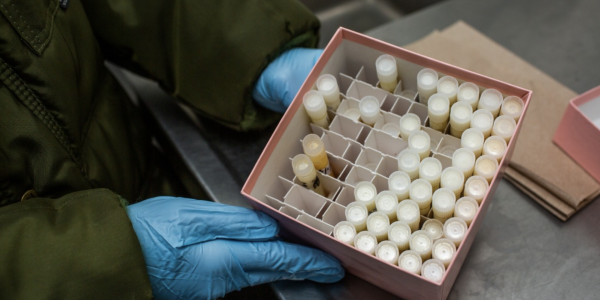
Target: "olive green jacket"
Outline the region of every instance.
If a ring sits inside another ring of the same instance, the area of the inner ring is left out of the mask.
[[[152,181],[153,166],[150,136],[134,106],[103,65],[104,59],[108,58],[159,81],[166,90],[201,114],[233,128],[247,130],[261,127],[279,116],[256,106],[251,99],[252,87],[265,66],[281,52],[296,46],[316,46],[319,21],[300,4],[292,0],[214,0],[0,0],[0,182],[0,299],[151,298],[151,291],[140,247],[125,211],[123,198],[133,201],[142,199]],[[36,198],[21,201],[22,196],[31,189],[38,193]]]

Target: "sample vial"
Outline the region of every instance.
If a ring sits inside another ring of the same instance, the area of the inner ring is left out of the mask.
[[[427,103],[431,96],[437,92],[437,88],[438,76],[437,72],[433,70],[428,68],[424,68],[418,73],[417,78],[417,83],[419,99],[419,102],[426,105],[430,105]]]
[[[387,123],[382,126],[381,130],[393,136],[394,137],[398,137],[400,134],[400,129],[399,124],[393,123]]]
[[[450,106],[449,102],[448,97],[438,93],[432,95],[429,99],[428,110],[429,124],[431,128],[443,133],[448,123],[449,117]]]
[[[410,246],[410,250],[417,252],[421,257],[423,261],[431,258],[432,252],[432,248],[433,242],[428,233],[422,230],[417,230],[411,234],[410,243],[409,241]]]
[[[447,97],[448,97],[450,106],[457,102],[458,81],[453,77],[449,76],[444,76],[438,80],[437,87],[437,92]]]
[[[451,190],[455,194],[455,198],[459,198],[462,192],[465,183],[463,171],[457,167],[448,167],[442,172],[440,186],[443,188],[447,188]]]
[[[430,183],[433,191],[437,190],[439,188],[440,184],[442,170],[442,166],[440,161],[436,158],[431,157],[427,157],[421,161],[419,168],[419,178],[426,180]],[[412,194],[411,197],[412,200]]]
[[[445,267],[442,262],[436,259],[431,259],[423,263],[421,269],[421,275],[425,278],[429,280],[437,283],[441,282],[443,277],[445,273]]]
[[[408,145],[409,149],[412,149],[418,152],[421,160],[422,160],[428,157],[431,151],[430,149],[431,147],[429,134],[424,131],[418,131],[412,133],[409,137],[408,141]]]
[[[311,90],[306,93],[303,97],[303,103],[306,111],[310,118],[312,123],[316,125],[324,128],[329,130],[329,118],[328,118],[326,105],[322,94],[319,91]]]
[[[304,153],[310,158],[313,163],[314,167],[320,172],[327,175],[332,175],[332,170],[330,166],[326,151],[325,150],[324,144],[319,136],[315,134],[308,134],[302,141]]]
[[[391,55],[381,55],[376,61],[376,67],[377,75],[381,88],[391,93],[393,93],[398,83],[398,75],[396,61]]]
[[[368,211],[365,205],[361,203],[355,202],[351,202],[353,203],[348,204],[345,211],[345,216],[347,221],[354,225],[357,232],[361,232],[361,231],[365,230],[367,225]]]
[[[378,243],[377,240],[376,236],[371,232],[367,231],[363,231],[358,233],[355,237],[354,244],[357,249],[366,253],[373,255],[375,254],[375,247],[376,249]]]
[[[354,121],[359,122],[360,120],[361,115],[359,110],[355,108],[349,108],[344,112],[344,116],[345,116]]]
[[[417,275],[421,274],[422,259],[420,255],[416,251],[410,250],[406,250],[399,255],[398,264],[400,268]]]
[[[443,235],[443,223],[439,220],[434,219],[430,219],[426,221],[425,221],[423,225],[422,226],[422,230],[428,233],[432,240],[434,241],[441,238]]]
[[[466,197],[470,197],[476,200],[480,205],[489,187],[489,184],[487,180],[481,176],[472,176],[466,181],[464,190],[464,194]]]
[[[335,225],[333,232],[334,233],[334,237],[346,244],[353,246],[354,246],[354,239],[356,235],[356,230],[355,226],[351,223],[347,221],[342,221]]]
[[[447,220],[444,225],[444,238],[446,238],[453,242],[458,249],[460,244],[464,239],[466,235],[467,231],[467,226],[464,220],[454,217]]]
[[[443,239],[436,240],[433,245],[432,254],[433,259],[437,259],[443,264],[446,269],[452,260],[456,253],[456,246],[452,241],[448,239],[442,238]]]
[[[374,125],[380,115],[380,111],[379,102],[376,97],[372,96],[364,96],[360,101],[359,105],[359,109],[361,117],[362,122],[370,126]]]
[[[440,188],[433,194],[432,201],[432,207],[434,215],[434,218],[439,220],[443,222],[452,217],[454,213],[455,204],[456,200],[456,196],[452,190],[445,188]]]
[[[409,189],[411,182],[411,178],[406,172],[402,171],[396,171],[391,174],[388,179],[388,183],[389,191],[393,192],[397,196],[397,200],[403,200],[409,198]]]
[[[310,189],[323,196],[325,196],[325,192],[323,188],[317,175],[317,173],[312,161],[307,155],[303,154],[298,154],[293,158],[292,163],[293,171],[296,176],[303,186]]]
[[[492,113],[485,109],[479,109],[473,113],[471,117],[471,128],[480,130],[485,138],[490,137],[494,121],[494,117],[493,117]]]
[[[389,219],[387,215],[381,212],[374,212],[369,215],[367,219],[367,230],[372,233],[377,237],[377,241],[380,242],[388,239],[388,230],[390,223]]]
[[[397,207],[397,220],[407,223],[410,228],[412,233],[413,232],[419,229],[420,217],[419,207],[417,203],[413,200],[406,199],[400,202]]]
[[[496,173],[498,169],[498,162],[496,158],[492,156],[488,155],[483,155],[477,159],[474,170],[474,174],[482,177],[486,179],[490,183]]]
[[[396,244],[390,241],[383,241],[378,244],[375,250],[376,256],[377,257],[382,260],[391,264],[396,265],[398,261],[399,253],[399,252],[398,248]]]
[[[393,222],[397,220],[396,210],[398,202],[398,198],[394,192],[388,190],[380,192],[377,196],[375,201],[377,211],[386,214],[388,217],[390,222]]]
[[[335,112],[339,106],[341,101],[340,98],[340,93],[336,78],[332,75],[328,74],[320,75],[316,83],[318,91],[322,94],[327,107]]]
[[[469,128],[462,133],[461,140],[461,147],[466,148],[474,152],[475,157],[479,157],[482,154],[484,141],[485,139],[483,134],[480,130],[473,128]]]
[[[356,202],[364,204],[367,207],[368,211],[373,211],[375,208],[375,201],[377,194],[376,188],[374,184],[366,181],[358,183],[355,187],[354,195]]]
[[[471,177],[473,173],[476,159],[474,152],[466,148],[460,148],[454,152],[452,156],[452,167],[456,167],[462,171],[465,179]]]
[[[524,107],[524,103],[522,99],[518,97],[514,96],[509,96],[504,99],[504,100],[501,107],[500,114],[501,116],[504,115],[508,116],[514,119],[515,122],[519,122],[518,121],[522,113]]]
[[[389,241],[393,242],[398,248],[400,252],[404,251],[409,249],[409,240],[412,232],[409,226],[406,222],[402,221],[396,221],[389,226],[388,233],[388,237]]]
[[[461,138],[463,132],[470,127],[471,118],[473,111],[472,107],[468,102],[460,101],[451,106],[450,119],[450,133],[457,138]]]
[[[463,101],[468,103],[472,106],[473,112],[477,108],[479,100],[479,87],[473,83],[469,82],[465,82],[459,86],[458,93],[458,100],[459,102]]]
[[[400,132],[400,136],[406,141],[408,141],[409,137],[412,133],[417,132],[421,130],[421,122],[420,117],[415,114],[411,113],[408,113],[401,117],[400,123],[399,121]]]
[[[502,138],[498,136],[492,136],[488,138],[487,138],[484,144],[483,149],[483,154],[485,155],[489,155],[494,157],[500,162],[502,158],[505,154],[507,149],[507,145],[506,141]]]
[[[481,95],[480,100],[477,107],[479,109],[485,109],[491,112],[494,118],[498,116],[500,111],[500,108],[502,104],[503,98],[502,94],[496,89],[486,89]]]
[[[494,120],[494,124],[492,130],[492,136],[499,136],[503,138],[506,142],[508,144],[514,133],[516,128],[516,123],[512,117],[508,116],[500,116]]]
[[[424,179],[417,179],[411,183],[409,191],[409,198],[418,204],[419,208],[419,213],[422,215],[426,215],[431,207],[432,195],[432,190],[430,182]]]
[[[419,178],[419,168],[421,160],[419,154],[416,150],[410,149],[404,149],[399,153],[398,158],[398,164],[399,170],[406,172],[409,176],[411,180],[415,180]]]
[[[464,220],[468,227],[473,220],[478,209],[479,205],[475,199],[471,197],[462,197],[457,201],[455,205],[454,216]]]

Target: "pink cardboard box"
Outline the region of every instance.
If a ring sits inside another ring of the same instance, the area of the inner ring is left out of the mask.
[[[280,222],[282,237],[318,248],[338,258],[347,271],[402,298],[411,299],[446,299],[449,293],[484,217],[490,202],[514,148],[514,144],[522,122],[518,122],[514,135],[475,217],[468,229],[466,238],[460,245],[441,282],[436,283],[403,270],[335,239],[332,234],[334,226],[345,219],[345,206],[354,201],[353,190],[358,181],[371,181],[379,191],[387,188],[387,176],[398,169],[397,154],[407,146],[406,141],[388,134],[380,130],[383,123],[397,122],[402,115],[409,112],[420,115],[423,130],[429,133],[432,141],[432,156],[437,157],[445,168],[451,165],[451,155],[460,145],[460,140],[427,127],[427,107],[417,101],[417,73],[424,68],[436,69],[440,76],[447,75],[454,76],[460,83],[467,81],[477,84],[481,91],[488,87],[499,90],[505,97],[511,95],[520,97],[524,102],[524,114],[531,98],[530,91],[444,63],[346,29],[340,28],[330,42],[282,119],[266,147],[242,190],[252,207],[264,212]],[[301,141],[309,133],[320,135],[324,143],[335,177],[319,174],[321,182],[328,194],[324,197],[299,185],[291,166],[291,158],[303,152]],[[316,79],[323,74],[331,74],[336,77],[343,100],[336,113],[329,111],[330,126],[328,131],[311,123],[302,103],[304,93],[315,88]],[[367,95],[373,95],[379,100],[382,114],[378,122],[372,127],[345,117],[343,111],[358,106],[358,100]],[[378,81],[375,69],[375,61],[381,54],[390,54],[396,59],[400,81],[393,94],[377,88]]]
[[[571,100],[555,133],[553,140],[559,146],[593,177],[600,183],[600,86],[599,86]]]

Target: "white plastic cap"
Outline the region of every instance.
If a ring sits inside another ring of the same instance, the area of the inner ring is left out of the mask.
[[[451,126],[454,130],[459,131],[464,131],[470,127],[470,122],[473,111],[472,107],[468,102],[460,101],[451,106],[450,119]]]
[[[395,193],[389,190],[385,190],[380,192],[376,197],[376,208],[378,212],[382,212],[390,217],[390,214],[393,214],[393,219],[396,219],[396,208],[398,204],[398,199]]]
[[[396,265],[398,260],[399,254],[399,250],[396,244],[390,241],[383,241],[377,245],[376,250],[375,248],[376,257],[391,264]]]
[[[402,171],[396,171],[391,174],[388,179],[388,185],[389,191],[393,192],[397,197],[398,200],[403,200],[408,198],[411,181],[410,176],[406,172]]]
[[[453,191],[458,191],[462,191],[465,182],[464,178],[465,178],[463,171],[457,167],[448,167],[443,170],[441,177],[441,182],[440,184],[442,188],[447,188]]]
[[[516,128],[516,122],[512,117],[504,115],[500,115],[502,116],[497,117],[494,123],[492,131],[492,135],[499,136],[505,139],[508,144],[514,133]]]
[[[415,274],[420,275],[422,263],[422,259],[419,253],[415,251],[411,250],[406,251],[402,252],[398,260],[398,264],[400,268],[404,270]]]
[[[377,195],[377,190],[374,184],[370,182],[364,181],[358,183],[355,188],[354,192],[355,200],[360,203],[365,204],[369,211],[372,211],[375,207],[375,199]]]
[[[524,107],[524,103],[522,99],[518,97],[514,96],[509,96],[504,99],[504,100],[501,107],[500,115],[505,115],[511,117],[516,121],[514,122],[518,121],[522,113]]]
[[[366,253],[373,255],[375,254],[375,250],[378,244],[376,236],[371,232],[367,231],[363,231],[358,233],[355,237],[354,244],[357,249]]]
[[[429,89],[434,88],[437,86],[438,78],[438,73],[432,69],[428,68],[425,68],[420,71],[419,72],[417,76],[417,81],[418,87],[429,90]]]
[[[433,242],[431,238],[428,233],[423,230],[417,230],[411,234],[410,243],[410,249],[415,251],[420,254],[422,259],[425,260],[431,258],[431,253]]]
[[[319,154],[324,151],[324,144],[319,136],[315,134],[307,134],[302,141],[304,153],[309,156],[315,156]]]
[[[327,95],[339,93],[339,89],[336,78],[333,75],[329,74],[325,74],[318,77],[317,82],[317,87],[318,91],[325,95]]]
[[[303,154],[298,154],[293,158],[292,163],[293,171],[300,181],[305,182],[311,181],[315,179],[316,175],[316,171],[314,167],[313,163],[307,155]]]
[[[368,125],[373,125],[377,120],[380,114],[380,106],[379,102],[376,97],[372,96],[365,96],[360,100],[359,107],[361,118],[364,123]]]
[[[415,114],[411,113],[408,113],[401,117],[400,123],[399,121],[400,130],[400,134],[402,138],[408,141],[409,136],[414,132],[417,132],[421,130],[421,121],[419,116]]]
[[[473,113],[471,117],[471,128],[480,130],[485,138],[489,137],[491,133],[494,121],[494,117],[491,112],[485,109],[479,109]]]
[[[457,248],[463,240],[466,235],[468,229],[465,221],[456,217],[454,217],[447,220],[444,225],[444,237],[450,240],[454,243]]]
[[[354,245],[354,239],[356,235],[356,231],[355,226],[351,223],[347,221],[342,221],[335,225],[333,232],[334,233],[334,237],[346,244],[350,245]]]
[[[325,102],[323,96],[320,92],[314,90],[310,90],[304,95],[303,100],[304,106],[310,118],[314,120],[319,120],[327,117],[327,110]]]
[[[380,234],[385,234],[387,240],[387,234],[390,223],[388,216],[382,212],[373,212],[368,216],[367,221],[367,230],[373,233],[377,236],[382,235]]]
[[[432,255],[433,259],[436,259],[443,263],[444,267],[448,268],[448,266],[452,260],[456,253],[456,246],[452,241],[448,239],[443,238],[434,242],[432,251]]]
[[[502,94],[498,90],[494,89],[486,89],[481,95],[480,100],[477,107],[479,109],[485,109],[491,112],[494,118],[498,116],[503,99]]]
[[[396,244],[401,251],[408,249],[409,245],[409,240],[412,232],[411,229],[407,223],[403,221],[397,221],[392,223],[388,229],[388,239]]]
[[[456,199],[455,193],[451,190],[447,188],[440,188],[433,194],[432,201],[432,205],[434,216],[435,218],[444,220],[449,218],[453,216]]]
[[[460,169],[464,173],[464,177],[467,178],[471,176],[473,172],[476,159],[474,152],[466,148],[459,148],[453,153],[452,158],[452,166]]]
[[[492,136],[488,138],[487,138],[485,142],[484,141],[483,154],[485,155],[489,155],[495,157],[500,163],[500,161],[506,152],[507,148],[507,144],[505,140],[502,138],[498,136]]]
[[[387,82],[393,81],[397,80],[398,75],[397,74],[397,68],[396,61],[393,56],[385,54],[387,55],[381,55],[376,61],[376,68],[378,77],[380,81]]]
[[[437,158],[431,157],[427,157],[421,161],[419,168],[419,176],[420,178],[428,181],[433,189],[437,189],[439,186],[442,170],[443,169],[441,163]],[[412,199],[412,193],[411,196]]]
[[[421,273],[423,277],[429,280],[437,283],[441,282],[442,279],[445,273],[445,268],[444,264],[440,261],[436,259],[431,259],[426,261],[426,262],[422,264]]]
[[[432,187],[430,182],[426,180],[421,178],[414,181],[411,184],[409,192],[409,198],[417,203],[420,209],[428,208],[431,204],[432,194]]]
[[[418,204],[413,200],[408,200],[408,199],[400,202],[397,207],[397,219],[400,221],[406,222],[412,231],[410,232],[418,230],[420,219],[420,209]]]
[[[410,177],[412,181],[418,178],[420,162],[421,162],[420,156],[418,152],[412,149],[404,149],[399,153],[398,158],[398,164],[399,170],[406,172]]]
[[[469,128],[462,133],[461,140],[461,147],[466,148],[472,151],[475,155],[477,157],[481,155],[483,148],[484,141],[485,139],[483,134],[480,130],[473,128]]]
[[[353,203],[348,204],[345,211],[345,216],[347,221],[354,225],[357,232],[361,231],[366,229],[366,221],[368,217],[368,211],[365,205],[361,203],[355,202],[351,202]]]
[[[470,197],[474,198],[480,205],[489,187],[489,183],[484,177],[480,176],[471,176],[465,184],[464,195]]]
[[[421,160],[429,156],[430,152],[431,145],[430,141],[430,137],[428,133],[424,131],[416,131],[411,134],[408,139],[408,144],[409,148],[414,150],[418,152]]]
[[[496,158],[490,155],[483,155],[477,159],[474,170],[474,174],[481,176],[486,179],[488,183],[492,180],[498,169],[498,162]]]
[[[469,82],[464,82],[464,83],[460,85],[458,89],[458,93],[457,97],[459,102],[463,101],[469,103],[474,111],[477,107],[479,99],[479,87],[473,83]]]
[[[423,224],[421,229],[428,233],[432,240],[436,240],[442,237],[443,235],[443,224],[441,221],[434,219],[430,219],[426,221]]]
[[[454,216],[463,219],[466,223],[468,227],[476,215],[479,205],[475,199],[471,197],[461,197],[456,203],[455,207]]]
[[[381,130],[395,137],[398,137],[400,134],[400,129],[399,124],[393,123],[387,123],[382,126]]]
[[[447,122],[449,118],[450,105],[448,97],[440,93],[436,93],[429,98],[428,107],[428,114],[430,121],[441,123],[439,122]]]
[[[458,82],[454,77],[448,76],[444,76],[438,80],[437,87],[437,91],[442,94],[448,97],[451,103],[450,102],[451,105],[456,101],[456,97],[458,89]]]

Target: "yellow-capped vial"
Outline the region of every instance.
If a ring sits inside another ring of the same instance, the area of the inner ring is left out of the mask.
[[[499,167],[498,162],[496,158],[490,155],[483,155],[477,159],[474,170],[474,174],[482,177],[486,179],[490,184]]]
[[[332,172],[324,145],[324,144],[319,136],[315,134],[308,134],[302,141],[304,153],[310,158],[313,163],[314,167],[320,172],[327,175],[332,175]]]
[[[311,160],[307,155],[303,154],[298,154],[293,158],[292,163],[293,171],[296,176],[303,186],[310,189],[323,196],[325,196],[325,192],[323,188],[317,175],[317,172]]]

